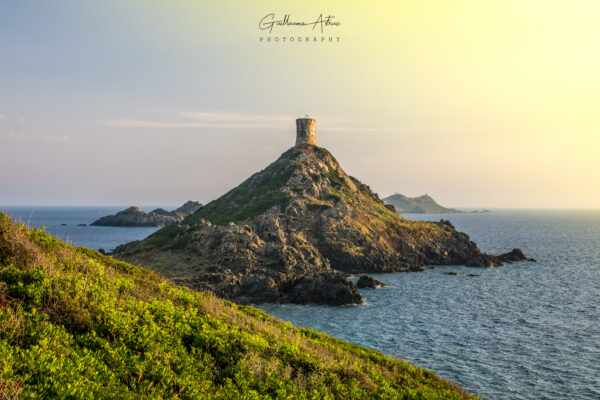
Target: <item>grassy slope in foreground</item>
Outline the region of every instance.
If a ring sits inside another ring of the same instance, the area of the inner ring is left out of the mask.
[[[52,398],[75,399],[109,398],[122,399],[153,398],[160,399],[253,398],[357,398],[457,399],[471,397],[459,388],[428,371],[368,349],[348,343],[309,329],[300,329],[251,307],[241,306],[169,283],[152,272],[111,258],[86,248],[69,246],[41,230],[30,229],[12,224],[7,216],[0,212],[0,398]]]

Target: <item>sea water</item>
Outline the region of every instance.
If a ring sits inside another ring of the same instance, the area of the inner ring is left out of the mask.
[[[354,343],[376,349],[432,370],[444,377],[460,384],[466,389],[488,399],[600,399],[600,211],[567,211],[495,210],[491,213],[428,215],[405,215],[413,219],[431,220],[448,219],[460,230],[470,235],[483,251],[498,254],[518,247],[538,262],[519,262],[496,268],[470,268],[462,266],[436,267],[420,273],[369,274],[390,286],[382,289],[360,290],[366,305],[349,307],[282,305],[262,305],[262,310],[300,326],[313,328]],[[456,272],[457,277],[442,274],[449,271]]]
[[[45,227],[47,231],[65,241],[77,246],[84,246],[96,250],[101,249],[112,251],[118,245],[132,241],[142,239],[159,229],[154,227],[120,227],[88,226],[93,222],[103,216],[113,214],[128,207],[40,207],[30,206],[28,207],[0,207],[0,211],[12,216],[13,221],[22,223],[39,228]],[[146,212],[158,207],[140,207]]]
[[[519,246],[527,256],[537,258],[537,263],[519,262],[496,268],[470,268],[462,266],[441,266],[419,273],[370,274],[389,286],[383,289],[360,290],[366,305],[349,307],[307,306],[271,304],[259,306],[265,311],[300,326],[310,327],[354,343],[372,348],[435,371],[439,375],[458,383],[467,390],[488,399],[600,399],[600,211],[556,210],[494,210],[490,213],[404,215],[409,218],[431,220],[447,219],[477,242],[482,250],[494,254],[505,252]],[[154,232],[157,228],[125,228],[78,226],[123,209],[115,207],[55,208],[43,207],[3,208],[15,218],[35,226],[46,226],[48,231],[76,245],[110,250],[122,243],[141,239]],[[456,272],[457,276],[443,275],[449,271]],[[467,274],[480,274],[472,278]]]

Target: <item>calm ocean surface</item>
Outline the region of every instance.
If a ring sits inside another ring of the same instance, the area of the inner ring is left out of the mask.
[[[79,246],[84,246],[96,250],[101,248],[110,251],[120,244],[142,239],[154,232],[158,229],[149,227],[137,228],[107,227],[97,226],[77,226],[82,223],[88,225],[103,216],[116,213],[128,207],[4,207],[0,206],[0,211],[13,216],[13,221],[26,223],[39,228],[45,226],[47,231],[67,242]],[[158,207],[139,207],[146,212]],[[164,208],[170,210],[177,207]]]
[[[474,214],[406,215],[410,218],[431,220],[448,219],[460,230],[469,234],[482,250],[495,254],[519,247],[527,256],[537,258],[537,263],[520,262],[497,268],[438,267],[421,273],[371,274],[390,286],[383,289],[361,291],[366,304],[362,306],[343,307],[281,305],[262,305],[265,311],[300,326],[311,327],[349,341],[379,350],[435,371],[441,376],[461,384],[468,390],[488,399],[600,399],[600,211],[575,211],[495,210],[491,213]],[[31,221],[36,226],[46,225],[48,231],[76,245],[112,250],[118,244],[142,238],[153,232],[155,228],[78,227],[80,223],[88,224],[99,217],[124,208],[34,208],[4,208],[23,222]],[[457,272],[458,276],[443,275],[447,271]],[[481,277],[466,277],[471,273],[481,274]]]

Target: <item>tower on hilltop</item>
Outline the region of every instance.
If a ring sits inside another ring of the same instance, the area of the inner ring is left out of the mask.
[[[295,145],[296,147],[304,145],[316,145],[316,118],[309,118],[307,114],[304,118],[300,118],[296,119],[297,132],[296,143]]]

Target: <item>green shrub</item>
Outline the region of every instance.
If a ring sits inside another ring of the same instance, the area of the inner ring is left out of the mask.
[[[44,248],[44,249],[49,250],[59,247],[61,242],[57,239],[51,235],[45,232],[45,228],[37,229],[33,229],[29,230],[29,238],[34,242],[38,244]]]
[[[24,399],[305,399],[397,399],[459,399],[472,397],[454,385],[427,371],[369,349],[348,343],[310,329],[300,329],[249,306],[242,306],[171,284],[150,271],[122,262],[88,249],[66,245],[43,234],[12,224],[0,213],[0,246],[5,253],[0,269],[0,390],[3,396]],[[6,263],[9,259],[29,260],[18,264]],[[30,258],[17,256],[24,252],[32,253]]]

